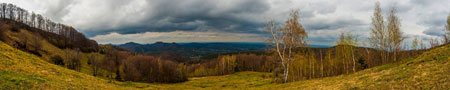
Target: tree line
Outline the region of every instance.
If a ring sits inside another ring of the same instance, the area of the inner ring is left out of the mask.
[[[265,28],[271,36],[268,40],[271,46],[265,54],[240,54],[222,55],[217,58],[207,62],[189,65],[187,67],[187,76],[193,77],[231,74],[235,72],[244,71],[273,72],[272,78],[274,82],[288,82],[333,76],[352,73],[369,68],[390,63],[398,62],[402,59],[418,55],[429,48],[435,47],[449,42],[446,36],[450,35],[450,14],[447,21],[446,32],[442,41],[435,39],[428,42],[428,44],[422,40],[419,40],[416,36],[413,40],[411,46],[407,46],[406,42],[403,42],[406,38],[400,28],[401,24],[397,12],[397,8],[394,6],[389,8],[389,11],[385,19],[382,13],[378,2],[377,1],[372,18],[371,30],[369,38],[369,42],[360,42],[357,36],[347,32],[342,32],[336,42],[336,46],[328,48],[313,48],[306,45],[307,32],[303,27],[298,20],[298,10],[294,10],[288,15],[291,17],[286,20],[284,24],[278,25],[273,21],[269,21]],[[369,47],[357,47],[359,46],[371,46]]]
[[[80,72],[82,67],[82,58],[85,57],[87,58],[87,65],[89,65],[93,76],[105,77],[113,80],[122,81],[131,81],[148,82],[171,83],[186,81],[187,80],[186,65],[182,63],[175,62],[171,60],[162,59],[158,57],[151,56],[134,53],[114,46],[106,45],[101,47],[100,52],[96,52],[83,54],[79,49],[64,49],[65,56],[60,56],[56,55],[51,58],[51,62],[54,64],[64,66],[70,69]]]
[[[108,77],[113,78],[120,81],[132,81],[155,82],[170,83],[186,81],[187,77],[183,71],[184,64],[179,64],[170,60],[164,60],[159,57],[156,57],[139,54],[134,53],[124,50],[119,49],[111,46],[105,49],[106,50],[104,54],[105,56],[104,64],[103,68],[110,72]],[[112,77],[113,73],[115,73],[115,77]]]
[[[266,54],[258,55],[250,53],[249,53],[244,54],[222,55],[217,58],[207,62],[195,64],[187,65],[186,70],[187,76],[192,77],[211,76],[222,75],[231,74],[236,72],[245,71],[269,72],[272,72],[278,66],[277,61],[278,63],[277,58],[273,58],[273,57]]]
[[[96,42],[87,38],[86,37],[85,35],[79,32],[74,28],[71,26],[66,25],[59,23],[54,22],[50,20],[50,19],[39,14],[33,13],[35,12],[30,12],[20,7],[17,7],[16,5],[4,3],[0,3],[0,18],[5,22],[9,23],[22,24],[26,24],[24,25],[20,25],[24,27],[29,26],[28,30],[35,32],[36,32],[53,44],[61,48],[77,48],[84,52],[89,52],[96,51],[98,50],[98,46]],[[39,32],[35,30],[37,29],[42,30],[47,32]],[[50,34],[53,33],[57,35]]]

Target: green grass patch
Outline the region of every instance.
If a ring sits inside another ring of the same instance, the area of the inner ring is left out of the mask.
[[[388,65],[384,65],[378,68],[377,71],[381,71],[389,69],[395,67],[395,64],[386,64]]]
[[[47,81],[47,79],[37,76],[26,75],[14,73],[15,72],[5,71],[0,71],[0,83],[1,81],[0,88],[2,90],[6,90],[23,89],[31,89],[37,86],[33,86],[38,83],[42,83],[46,81]]]
[[[130,82],[127,82],[120,84],[120,86],[129,87],[135,87],[136,85],[134,83]]]

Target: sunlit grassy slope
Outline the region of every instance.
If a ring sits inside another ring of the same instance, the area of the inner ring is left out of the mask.
[[[105,80],[64,68],[59,66],[53,65],[37,57],[12,48],[4,43],[0,42],[0,89],[88,89],[106,89],[110,90],[125,89],[166,89],[170,90],[187,89],[259,89],[287,89],[291,90],[302,89],[324,89],[328,90],[333,89],[437,89],[450,90],[450,45],[448,45],[428,51],[421,55],[410,59],[406,59],[400,62],[372,68],[351,74],[296,82],[281,84],[271,83],[270,73],[250,72],[241,72],[234,74],[222,76],[217,76],[190,78],[190,81],[172,84],[153,84],[130,82],[120,82]]]
[[[50,62],[51,60],[49,59],[53,56],[62,56],[60,57],[64,58],[65,54],[64,50],[57,47],[50,43],[46,40],[41,37],[39,37],[35,35],[32,34],[34,33],[27,31],[29,30],[22,29],[18,32],[13,32],[9,30],[7,31],[10,31],[6,34],[11,38],[11,42],[12,41],[22,42],[21,38],[27,37],[28,38],[37,38],[35,39],[28,39],[28,42],[30,42],[33,40],[38,40],[42,45],[40,53],[42,55],[41,59]],[[81,72],[84,73],[88,74],[92,74],[92,68],[87,64],[88,60],[88,56],[94,53],[83,53],[83,57],[81,59],[82,64],[81,67]]]
[[[130,87],[121,87],[119,82],[111,82],[108,80],[101,79],[82,73],[81,73],[58,66],[51,64],[35,56],[18,50],[13,48],[2,42],[0,42],[0,90],[23,89],[134,89]]]
[[[176,84],[168,84],[156,85],[155,88],[166,89],[176,89],[180,88],[189,89],[255,89],[259,90],[272,89],[285,89],[290,90],[307,89],[322,89],[326,90],[343,89],[350,89],[354,90],[363,89],[380,89],[384,90],[397,89],[425,89],[450,90],[450,45],[446,45],[426,52],[419,56],[406,59],[400,62],[376,67],[351,74],[325,78],[294,82],[283,84],[272,83],[268,73],[248,72],[242,72],[231,75],[195,78],[191,78],[188,82]]]

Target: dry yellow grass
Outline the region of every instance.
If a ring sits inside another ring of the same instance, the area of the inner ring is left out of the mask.
[[[2,42],[0,42],[0,89],[137,89],[130,87],[123,87],[119,86],[122,82],[111,82],[108,80],[101,79],[82,73],[67,69],[66,68],[51,64],[35,56],[18,50],[13,48]]]
[[[347,75],[343,75],[332,77],[295,82],[284,84],[274,84],[265,86],[261,89],[268,89],[272,88],[281,89],[322,89],[326,90],[347,89],[351,89],[355,90],[362,89],[380,89],[384,90],[399,89],[422,89],[445,90],[450,90],[450,45],[446,45],[426,52],[418,57],[413,58],[404,60],[400,62],[376,67],[365,70]]]
[[[271,83],[270,73],[252,72],[239,72],[235,74],[221,76],[217,76],[190,78],[187,82],[171,84],[140,83],[136,82],[119,82],[98,78],[87,74],[81,73],[48,63],[40,58],[30,54],[20,51],[0,42],[0,89],[87,89],[104,89],[109,90],[144,89],[159,89],[168,90],[187,89],[191,90],[232,89],[254,89],[258,90],[273,89],[286,89],[290,90],[294,89],[322,89],[326,90],[343,89],[427,89],[448,90],[450,86],[450,45],[437,48],[426,52],[422,55],[396,63],[381,66],[346,75],[301,81],[282,84]]]

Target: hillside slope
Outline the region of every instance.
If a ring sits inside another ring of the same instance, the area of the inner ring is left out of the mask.
[[[60,48],[47,39],[45,39],[50,37],[46,36],[43,36],[38,33],[46,33],[46,35],[54,36],[57,34],[49,33],[47,32],[42,30],[30,28],[26,26],[21,23],[13,23],[15,24],[7,23],[3,23],[5,22],[0,20],[0,29],[1,29],[5,30],[4,37],[7,37],[7,40],[2,41],[8,45],[14,48],[16,48],[24,52],[31,51],[35,50],[34,47],[38,42],[40,46],[40,49],[35,52],[40,54],[39,55],[40,59],[44,60],[48,62],[52,62],[51,58],[55,56],[60,56],[65,60],[67,60],[66,54],[65,50],[70,49],[68,48],[64,49]],[[81,70],[80,72],[93,75],[92,74],[92,68],[88,63],[88,56],[92,55],[97,53],[93,52],[84,52],[81,58]],[[20,47],[21,43],[23,46],[24,42],[28,42],[26,45],[29,47]],[[62,40],[59,38],[55,38],[51,40],[57,40],[55,41]]]
[[[122,82],[118,82],[101,79],[82,73],[67,69],[66,68],[51,64],[35,56],[21,51],[13,48],[6,44],[0,41],[0,90],[23,89],[134,89],[127,87],[121,87]]]
[[[187,82],[172,84],[153,84],[129,82],[119,82],[102,79],[51,64],[33,55],[20,51],[0,42],[0,89],[88,89],[105,89],[109,90],[114,89],[197,89],[282,89],[365,89],[442,89],[450,89],[450,45],[442,46],[426,52],[419,56],[396,63],[375,67],[351,74],[325,78],[294,82],[283,84],[279,84],[271,83],[270,73],[250,72],[241,72],[230,75],[192,78]]]
[[[261,90],[272,89],[301,90],[321,89],[324,90],[336,90],[349,89],[353,90],[366,89],[378,89],[382,90],[401,89],[417,89],[450,90],[450,45],[444,45],[446,46],[438,47],[426,52],[421,55],[404,60],[400,62],[379,66],[354,73],[346,75],[339,75],[339,76],[323,78],[280,84],[271,83],[270,73],[248,72],[240,72],[232,75],[191,78],[188,82],[173,84],[163,84],[155,86],[155,88],[172,90],[173,89],[178,89],[182,88],[187,89],[243,89],[241,88]]]
[[[315,79],[304,81],[295,82],[284,84],[268,85],[261,88],[293,89],[323,89],[327,90],[334,89],[380,89],[384,90],[397,89],[425,89],[450,90],[450,43],[441,47],[438,47],[423,53],[423,54],[413,58],[408,59],[404,59],[403,61],[396,63],[384,65],[368,69],[358,72],[346,75],[342,75],[334,77],[330,77],[319,79]]]

